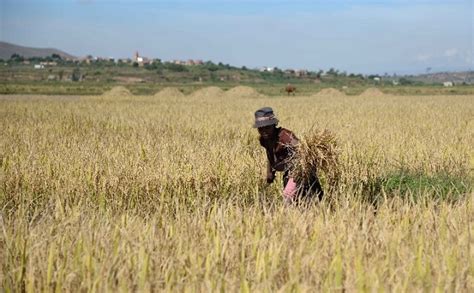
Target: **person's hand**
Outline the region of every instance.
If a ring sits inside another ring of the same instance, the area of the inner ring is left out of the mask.
[[[293,198],[288,197],[284,197],[284,202],[285,206],[289,206],[293,205],[295,201],[294,200]]]

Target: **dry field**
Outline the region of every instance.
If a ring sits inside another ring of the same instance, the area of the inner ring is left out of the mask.
[[[244,292],[303,291],[443,291],[470,292],[474,291],[474,208],[472,184],[474,161],[474,96],[352,96],[272,97],[223,94],[215,97],[209,94],[136,96],[117,92],[95,97],[0,96],[0,291],[96,291],[240,291]],[[329,191],[324,201],[308,206],[286,206],[281,199],[281,178],[270,187],[262,183],[266,155],[257,140],[257,131],[251,128],[254,111],[263,106],[273,106],[283,126],[292,130],[301,137],[317,129],[329,129],[337,136],[340,150],[341,176],[339,184]]]

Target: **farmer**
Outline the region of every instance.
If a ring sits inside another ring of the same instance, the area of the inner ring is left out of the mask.
[[[267,162],[266,182],[270,184],[274,181],[276,171],[283,172],[283,194],[286,202],[292,202],[301,198],[305,198],[317,196],[322,200],[323,191],[315,171],[303,182],[291,177],[292,160],[296,151],[296,147],[299,141],[297,137],[289,130],[280,127],[276,127],[279,121],[274,114],[272,108],[268,107],[264,107],[255,112],[255,121],[254,128],[257,128],[260,135],[260,144],[265,148],[268,161]]]

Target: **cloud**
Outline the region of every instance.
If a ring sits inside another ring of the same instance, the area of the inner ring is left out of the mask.
[[[416,60],[419,61],[423,62],[426,61],[427,61],[433,58],[433,56],[429,54],[420,54],[416,56]]]
[[[446,50],[445,49],[444,56],[449,57],[454,57],[458,55],[459,54],[459,50],[455,48],[451,48]]]
[[[466,50],[465,54],[464,55],[464,59],[468,64],[472,64],[473,63],[474,51]]]

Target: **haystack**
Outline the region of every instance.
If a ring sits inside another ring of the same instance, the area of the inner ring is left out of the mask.
[[[155,94],[154,97],[173,98],[181,98],[185,96],[179,89],[172,87],[167,87],[163,89]]]
[[[225,93],[226,97],[231,98],[260,98],[265,96],[257,92],[254,88],[246,86],[237,86],[235,87],[230,89]]]
[[[323,130],[315,130],[303,137],[298,145],[295,155],[292,174],[297,182],[303,182],[317,171],[318,176],[324,178],[324,180],[330,187],[334,187],[338,183],[340,176],[340,168],[338,156],[339,152],[335,135],[326,129]]]
[[[386,95],[382,92],[382,91],[377,88],[369,88],[367,89],[359,95],[362,96],[373,96],[378,97]]]
[[[191,95],[191,97],[196,98],[205,98],[220,97],[224,96],[224,91],[218,87],[214,86],[210,86],[210,87],[201,88],[201,89],[194,91]]]
[[[345,93],[342,92],[336,89],[332,88],[324,88],[316,94],[314,96],[320,97],[323,96],[330,96],[332,97],[345,96]]]
[[[132,93],[126,88],[122,86],[116,86],[111,89],[110,90],[103,93],[103,96],[112,97],[118,96],[121,97],[127,97],[132,96]]]

